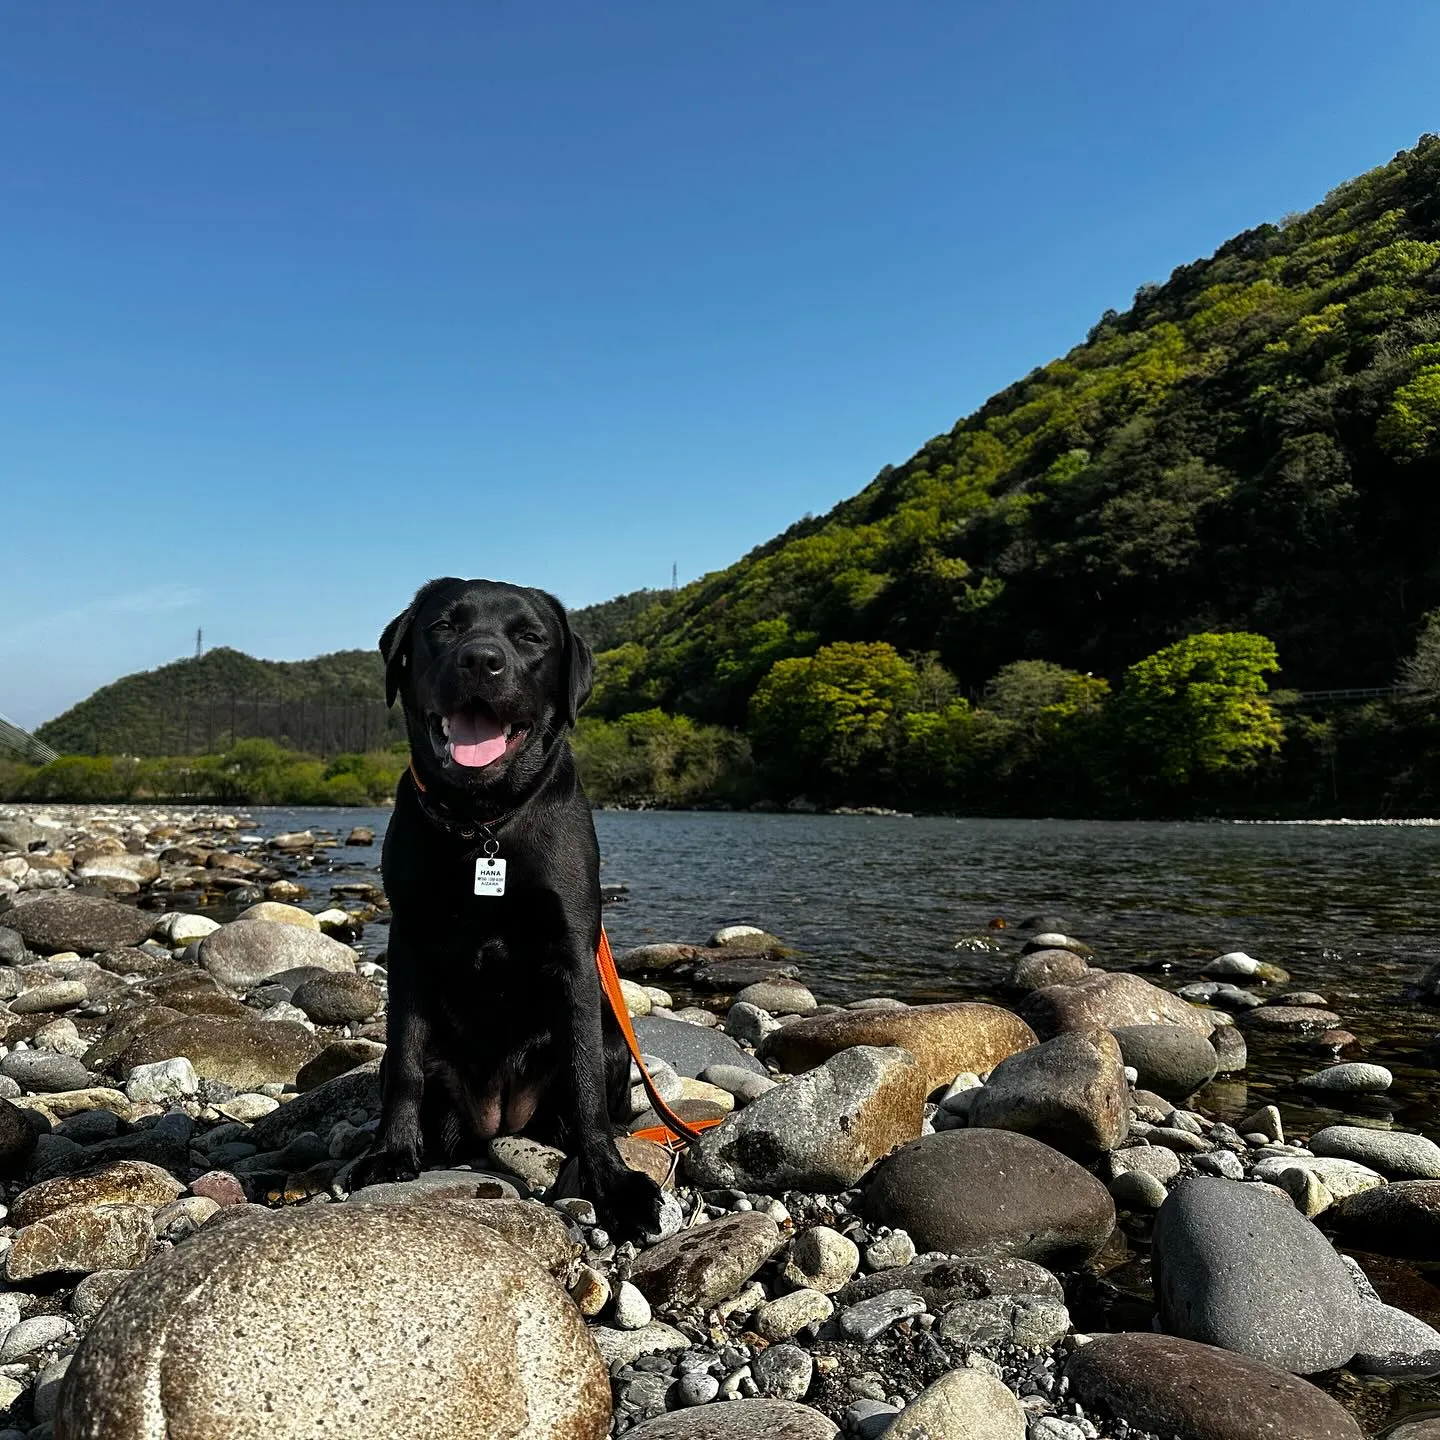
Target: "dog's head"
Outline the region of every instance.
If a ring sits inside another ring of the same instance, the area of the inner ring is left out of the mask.
[[[547,592],[500,582],[447,578],[430,581],[383,631],[379,645],[385,660],[387,704],[402,698],[413,759],[426,782],[438,779],[465,790],[519,792],[540,773],[546,756],[574,720],[590,692],[593,668],[589,646],[572,632],[564,607]]]

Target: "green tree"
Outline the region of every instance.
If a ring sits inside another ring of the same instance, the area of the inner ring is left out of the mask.
[[[821,647],[814,656],[776,661],[762,680],[750,702],[750,730],[758,759],[770,774],[792,791],[814,789],[827,793],[848,782],[870,790],[875,779],[887,769],[887,751],[898,739],[896,720],[916,700],[918,677],[915,667],[887,643],[843,642]]]
[[[1425,615],[1413,653],[1402,662],[1397,683],[1409,698],[1428,702],[1440,699],[1440,609]]]
[[[990,681],[984,692],[984,707],[997,715],[1018,724],[1037,742],[1050,738],[1078,718],[1098,714],[1110,692],[1109,682],[1091,675],[1079,673],[1049,661],[1022,659],[1004,667]]]
[[[1122,739],[1143,772],[1175,785],[1246,768],[1279,749],[1283,725],[1267,698],[1266,675],[1279,671],[1276,649],[1268,638],[1247,632],[1198,634],[1171,645],[1128,668],[1117,708]]]

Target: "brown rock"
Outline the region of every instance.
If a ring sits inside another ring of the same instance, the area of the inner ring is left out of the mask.
[[[81,1061],[87,1069],[98,1072],[109,1071],[136,1039],[147,1032],[162,1028],[183,1019],[182,1012],[163,1004],[151,1004],[123,1010],[113,1018],[105,1035],[88,1049]]]
[[[840,1051],[857,1046],[899,1047],[908,1051],[918,1063],[927,1093],[952,1081],[961,1072],[985,1073],[1009,1056],[1036,1043],[1034,1032],[1012,1013],[997,1006],[968,1002],[956,1002],[894,1010],[849,1011],[807,1018],[785,1026],[767,1037],[759,1052],[793,1074],[815,1067]]]
[[[1103,1184],[1072,1160],[1028,1136],[997,1130],[969,1129],[947,1131],[922,1137],[876,1166],[862,1204],[867,1219],[908,1231],[919,1250],[961,1255],[1014,1256],[1054,1269],[1074,1269],[1096,1256],[1114,1229],[1115,1206]]]
[[[247,1211],[221,1211],[206,1227],[128,1281],[98,1316],[63,1381],[54,1423],[56,1440],[206,1440],[256,1433],[257,1405],[262,1405],[265,1440],[313,1440],[320,1435],[474,1436],[492,1440],[604,1440],[612,1414],[607,1374],[577,1309],[546,1272],[468,1212],[469,1201],[413,1205],[311,1206],[255,1217]]]
[[[197,1177],[189,1187],[194,1195],[212,1200],[221,1207],[246,1204],[246,1196],[243,1187],[237,1177],[229,1171],[214,1170]]]
[[[672,1188],[675,1165],[670,1152],[655,1142],[632,1136],[621,1136],[616,1139],[617,1148],[628,1167],[646,1174],[659,1185],[665,1188]]]
[[[295,1079],[296,1088],[302,1093],[309,1091],[331,1079],[379,1059],[386,1049],[383,1044],[365,1039],[331,1041],[311,1060],[301,1067]]]
[[[657,1310],[669,1312],[695,1306],[706,1308],[737,1292],[780,1247],[782,1240],[778,1227],[769,1216],[751,1212],[731,1215],[694,1229],[687,1229],[641,1253],[635,1261],[629,1278]]]
[[[56,1211],[18,1231],[5,1261],[6,1277],[14,1283],[53,1273],[87,1273],[98,1270],[132,1269],[144,1263],[155,1240],[151,1207],[132,1204],[80,1204]]]
[[[168,1204],[183,1192],[184,1187],[167,1171],[156,1165],[140,1161],[123,1160],[90,1175],[65,1176],[43,1181],[22,1192],[12,1204],[10,1220],[17,1228],[30,1226],[47,1216],[74,1206],[124,1204],[154,1206]]]
[[[200,1076],[243,1088],[261,1084],[294,1081],[301,1067],[317,1053],[319,1047],[313,1035],[296,1021],[249,1021],[201,1015],[189,1017],[138,1036],[122,1055],[117,1068],[126,1073],[137,1066],[184,1055]]]
[[[1093,971],[1065,984],[1053,985],[1032,993],[1019,1005],[1019,1013],[1043,1039],[1074,1030],[1105,1029],[1158,1024],[1178,1024],[1208,1038],[1214,1024],[1200,1009],[1133,974]]]
[[[1364,1440],[1359,1425],[1337,1402],[1308,1382],[1247,1357],[1186,1340],[1152,1333],[1126,1333],[1100,1336],[1077,1351],[1066,1368],[1072,1394],[1088,1408],[1099,1407],[1129,1421],[1130,1425],[1180,1440]]]
[[[29,949],[45,953],[72,951],[86,954],[138,945],[147,938],[154,923],[153,915],[108,899],[65,892],[52,892],[17,906],[7,913],[6,924],[21,935]]]

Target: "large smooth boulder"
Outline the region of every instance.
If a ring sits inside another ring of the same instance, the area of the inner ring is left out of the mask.
[[[892,1010],[859,1010],[816,1016],[789,1024],[767,1036],[760,1049],[761,1056],[774,1060],[782,1069],[797,1074],[819,1065],[840,1051],[856,1046],[899,1047],[909,1052],[918,1063],[927,1092],[951,1083],[960,1072],[987,1073],[1007,1057],[1036,1043],[1033,1031],[1010,1011],[991,1005],[968,1002],[957,1002]]]
[[[739,1066],[761,1075],[766,1074],[764,1065],[719,1030],[662,1017],[646,1016],[635,1019],[634,1026],[642,1053],[664,1059],[681,1076],[697,1078],[702,1070],[712,1065]]]
[[[1220,1058],[1213,1042],[1179,1024],[1121,1026],[1113,1032],[1122,1053],[1124,1063],[1137,1071],[1137,1085],[1171,1100],[1183,1100],[1209,1082],[1216,1075]]]
[[[780,1247],[782,1240],[778,1227],[769,1216],[756,1212],[742,1212],[684,1231],[642,1252],[635,1261],[629,1279],[658,1312],[671,1312],[691,1307],[708,1308],[738,1291]]]
[[[975,1095],[967,1115],[972,1126],[1025,1133],[1073,1157],[1088,1159],[1122,1145],[1128,1133],[1130,1111],[1120,1047],[1106,1030],[1068,1032],[1002,1061]]]
[[[839,1433],[838,1427],[818,1411],[802,1404],[770,1399],[748,1399],[724,1404],[712,1404],[676,1411],[648,1421],[626,1432],[630,1440],[833,1440]]]
[[[877,1165],[863,1198],[864,1215],[872,1221],[906,1230],[920,1249],[959,1255],[1013,1256],[1055,1269],[1075,1269],[1097,1255],[1114,1229],[1115,1206],[1103,1184],[1072,1160],[1029,1136],[995,1129],[950,1130],[920,1138]]]
[[[356,952],[321,932],[282,922],[255,919],[234,921],[207,936],[199,943],[199,964],[220,983],[234,990],[247,990],[288,970],[312,967],[346,974],[355,970]]]
[[[1113,1030],[1131,1026],[1163,1024],[1177,1025],[1207,1039],[1214,1024],[1203,1012],[1187,1002],[1133,974],[1095,971],[1067,983],[1049,986],[1033,992],[1018,1006],[1018,1013],[1043,1040],[1068,1031],[1098,1028]]]
[[[399,1435],[426,1440],[472,1435],[504,1440],[603,1440],[612,1411],[606,1370],[578,1312],[551,1276],[471,1213],[467,1201],[447,1200],[415,1205],[313,1206],[269,1214],[245,1211],[205,1229],[127,1280],[97,1318],[64,1377],[54,1424],[56,1440],[211,1440],[255,1434],[259,1414],[267,1440],[314,1440],[314,1436]]]
[[[776,1193],[786,1189],[837,1191],[851,1187],[880,1157],[920,1134],[926,1086],[918,1065],[904,1049],[858,1047],[840,1052],[823,1064],[771,1090],[704,1133],[685,1155],[685,1168],[693,1182],[705,1188],[735,1187]]]
[[[1100,1409],[1128,1420],[1132,1426],[1176,1440],[1365,1440],[1359,1425],[1338,1403],[1310,1383],[1248,1357],[1172,1336],[1144,1333],[1100,1335],[1076,1351],[1065,1368],[1072,1395],[1088,1409]]]
[[[145,1033],[132,1042],[119,1060],[119,1069],[127,1074],[137,1067],[181,1056],[187,1058],[200,1076],[244,1089],[259,1084],[293,1082],[301,1068],[318,1052],[319,1045],[310,1031],[296,1021],[262,1021],[195,1015]]]
[[[147,939],[154,923],[154,915],[114,901],[93,896],[63,892],[43,895],[13,908],[6,916],[7,925],[20,934],[29,949],[45,953],[73,951],[86,954],[137,946]]]
[[[1354,1283],[1342,1260],[1322,1233],[1285,1199],[1261,1187],[1225,1179],[1198,1177],[1183,1181],[1162,1204],[1155,1226],[1152,1260],[1157,1307],[1162,1328],[1170,1334],[1247,1355],[1282,1370],[1308,1374],[1345,1365],[1356,1351],[1359,1311]]]

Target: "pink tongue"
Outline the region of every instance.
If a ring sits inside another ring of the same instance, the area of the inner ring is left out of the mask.
[[[506,740],[502,728],[494,719],[465,712],[449,717],[449,751],[456,763],[468,767],[483,767],[497,760],[505,752]]]

